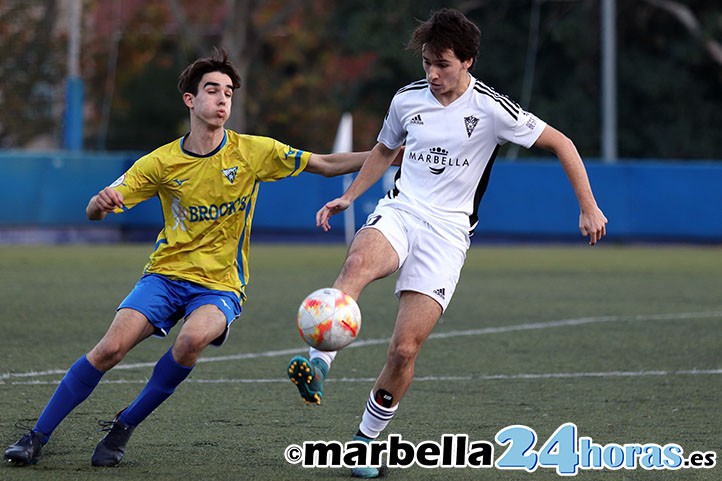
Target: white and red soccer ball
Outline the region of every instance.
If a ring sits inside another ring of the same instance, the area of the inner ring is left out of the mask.
[[[297,318],[297,325],[301,336],[308,345],[323,351],[334,351],[342,349],[352,343],[358,335],[361,327],[361,315],[359,307],[354,299],[339,289],[331,288],[323,288],[313,292],[304,299],[299,308]]]

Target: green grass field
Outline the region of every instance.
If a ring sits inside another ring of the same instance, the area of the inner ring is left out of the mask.
[[[534,428],[542,443],[561,424],[571,422],[596,443],[680,444],[686,451],[722,451],[722,250],[718,247],[625,247],[608,244],[593,248],[566,246],[472,247],[453,302],[420,354],[415,381],[386,434],[397,433],[412,442],[439,441],[443,434],[467,434],[471,440],[493,441],[497,432],[516,423]],[[89,456],[101,436],[96,421],[110,418],[134,398],[173,339],[150,339],[136,348],[58,428],[37,466],[22,468],[0,466],[1,480],[317,480],[349,478],[347,469],[307,469],[284,461],[285,447],[316,440],[347,441],[356,430],[372,383],[382,365],[396,310],[392,278],[371,284],[359,301],[365,319],[359,341],[340,354],[334,364],[322,406],[306,406],[285,377],[286,363],[293,353],[306,351],[295,328],[295,310],[309,291],[332,284],[346,250],[336,245],[256,245],[252,248],[250,296],[224,347],[209,348],[187,382],[136,430],[120,468],[92,469]],[[33,424],[66,368],[103,336],[117,305],[136,282],[150,246],[3,246],[0,250],[0,442],[3,448],[21,435],[15,423]],[[389,479],[432,480],[558,480],[555,470],[541,467],[532,473],[469,468],[429,469],[414,466],[390,471]],[[709,469],[670,471],[621,470],[581,471],[577,477],[583,480],[721,480],[722,466]],[[497,444],[495,458],[505,451]]]

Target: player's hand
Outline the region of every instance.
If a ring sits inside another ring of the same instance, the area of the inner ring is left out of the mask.
[[[583,236],[589,236],[589,245],[594,245],[606,235],[606,225],[608,221],[601,210],[596,208],[590,212],[581,212],[579,220],[579,227]]]
[[[339,213],[345,210],[350,206],[351,202],[343,198],[337,198],[325,204],[316,214],[316,226],[323,228],[324,232],[328,232],[330,230],[330,226],[328,220],[331,216]]]
[[[108,213],[113,211],[117,208],[123,208],[124,199],[121,193],[110,187],[106,187],[98,193],[96,200],[96,204],[100,211]]]

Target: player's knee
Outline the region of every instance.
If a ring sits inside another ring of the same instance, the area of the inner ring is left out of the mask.
[[[374,280],[389,275],[374,260],[362,254],[356,253],[351,253],[347,258],[342,268],[336,283],[339,286],[343,286],[342,289],[356,299],[360,293],[368,284]]]
[[[365,273],[368,269],[368,263],[364,256],[357,253],[352,252],[346,259],[342,268],[341,275],[343,276],[356,278],[365,276]]]
[[[413,341],[404,341],[400,342],[392,342],[389,346],[387,358],[388,362],[393,366],[397,368],[402,368],[414,363],[420,349],[420,345]]]
[[[185,333],[180,333],[175,342],[172,351],[175,361],[182,365],[193,365],[200,356],[201,353],[208,344],[204,338]]]
[[[113,341],[103,340],[87,354],[87,358],[90,363],[99,370],[106,371],[110,369],[123,360],[127,352],[121,343]]]

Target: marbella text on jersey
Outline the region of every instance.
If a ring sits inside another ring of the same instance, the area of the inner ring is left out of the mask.
[[[408,159],[410,160],[445,166],[460,167],[466,167],[470,165],[468,159],[463,159],[448,157],[448,153],[445,149],[432,149],[427,153],[409,152]]]

